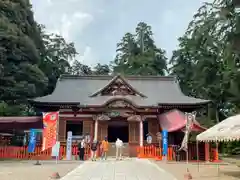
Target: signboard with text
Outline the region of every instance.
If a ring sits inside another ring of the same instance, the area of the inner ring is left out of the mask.
[[[67,160],[71,160],[72,158],[72,131],[68,131],[67,134],[67,151],[66,158]]]
[[[163,130],[162,133],[162,142],[163,150],[163,154],[165,157],[168,153],[168,131],[167,130]]]
[[[36,133],[35,129],[31,129],[30,132],[30,137],[28,147],[28,151],[29,153],[33,153],[35,151],[36,143],[37,131]]]

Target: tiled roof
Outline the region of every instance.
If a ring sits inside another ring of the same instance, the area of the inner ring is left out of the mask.
[[[116,76],[83,76],[67,75],[63,75],[58,81],[54,92],[50,95],[45,96],[34,99],[35,102],[46,103],[78,103],[83,106],[100,106],[105,104],[114,99],[125,99],[132,102],[136,106],[147,106],[170,105],[187,105],[206,104],[210,101],[186,96],[182,93],[176,80],[174,77],[168,76],[163,77],[161,76],[126,76],[122,77],[133,88],[137,91],[142,93],[146,97],[129,95],[125,96],[100,96],[100,95],[92,97],[92,95],[105,87],[114,77],[116,80]]]

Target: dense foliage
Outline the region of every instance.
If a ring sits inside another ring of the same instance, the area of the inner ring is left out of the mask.
[[[240,80],[239,82],[240,72],[239,70],[240,64],[240,14],[238,2],[234,0],[216,0],[212,3],[207,3],[201,6],[190,23],[186,32],[179,40],[179,49],[175,50],[171,59],[171,73],[177,76],[180,83],[181,87],[185,94],[206,99],[211,99],[213,102],[211,118],[213,123],[220,121],[224,118],[239,112],[240,108]],[[231,148],[227,148],[228,153],[238,153],[238,143],[228,144]]]
[[[6,116],[11,115],[26,115],[34,113],[28,105],[27,99],[39,96],[50,94],[55,87],[56,82],[60,75],[64,73],[68,73],[78,75],[104,75],[114,73],[119,73],[131,75],[165,75],[169,73],[177,76],[181,87],[185,94],[204,99],[210,99],[214,102],[211,111],[212,124],[240,110],[240,98],[239,94],[240,90],[240,73],[239,69],[240,63],[240,14],[238,2],[234,0],[216,0],[212,3],[207,3],[202,6],[194,16],[183,36],[179,38],[179,48],[174,51],[167,68],[167,60],[164,50],[156,46],[151,26],[143,22],[138,23],[134,33],[126,33],[117,45],[116,56],[110,65],[104,64],[98,64],[93,68],[79,62],[76,58],[77,52],[72,42],[66,42],[64,38],[58,35],[47,33],[43,25],[39,25],[34,19],[29,0],[10,0],[6,1],[0,1],[0,100],[0,115]]]
[[[35,113],[28,104],[28,99],[49,94],[52,92],[58,79],[62,73],[83,74],[106,74],[110,72],[109,67],[105,65],[98,64],[94,70],[74,60],[77,54],[74,44],[66,42],[64,38],[55,34],[50,34],[46,32],[44,26],[38,24],[34,19],[29,0],[11,0],[7,1],[0,1],[0,82],[0,116],[21,115],[30,115]],[[71,66],[71,61],[74,61],[73,65]]]
[[[132,75],[164,75],[167,71],[167,66],[166,62],[167,58],[165,56],[165,51],[155,45],[153,38],[153,33],[150,26],[143,22],[141,22],[136,26],[135,34],[127,33],[124,36],[121,40],[121,42],[117,44],[117,54],[115,60],[112,62],[113,72],[118,73]]]
[[[4,111],[10,109],[13,114],[17,113],[22,110],[20,104],[25,105],[27,98],[31,98],[37,95],[43,95],[44,91],[47,86],[47,78],[44,73],[39,67],[39,63],[41,62],[41,57],[39,52],[43,45],[37,24],[33,18],[33,14],[31,10],[31,6],[28,1],[22,0],[17,1],[0,1],[0,26],[1,24],[0,38],[0,105],[3,115],[8,115],[8,111]]]
[[[173,52],[171,63],[172,67],[171,72],[177,76],[180,83],[181,87],[185,94],[207,99],[211,99],[214,103],[214,108],[224,116],[227,116],[239,111],[240,103],[239,95],[240,88],[240,84],[238,80],[240,76],[239,67],[239,57],[240,49],[236,48],[240,38],[240,15],[231,0],[225,1],[218,0],[213,3],[207,3],[202,6],[195,15],[183,37],[179,38],[179,49]],[[218,115],[215,119],[219,120]]]

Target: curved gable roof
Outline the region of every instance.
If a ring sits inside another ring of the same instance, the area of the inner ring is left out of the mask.
[[[120,75],[118,75],[113,78],[113,79],[109,81],[107,85],[106,85],[102,88],[96,92],[91,95],[90,97],[92,97],[96,96],[106,89],[110,86],[117,80],[119,79],[122,80],[125,85],[132,91],[134,91],[134,92],[142,97],[146,97],[146,96],[133,87],[132,88],[131,84],[130,84]]]

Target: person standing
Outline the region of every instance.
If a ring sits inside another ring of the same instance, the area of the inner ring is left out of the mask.
[[[79,159],[82,161],[84,161],[85,145],[85,140],[83,139],[79,142],[78,146],[79,154]]]
[[[92,157],[92,161],[96,161],[96,154],[98,143],[98,141],[96,140],[94,140],[91,145]]]
[[[123,144],[122,139],[121,141],[118,137],[115,143],[116,147],[116,160],[119,160],[120,159],[121,161],[122,157],[122,152]]]
[[[105,159],[106,161],[107,157],[107,153],[109,148],[109,144],[107,138],[108,137],[105,137],[101,144],[102,152],[102,158],[101,156],[102,160]]]

